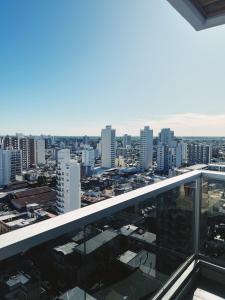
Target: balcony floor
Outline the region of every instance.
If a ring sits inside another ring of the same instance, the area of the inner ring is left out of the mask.
[[[189,282],[186,287],[182,291],[180,297],[176,297],[173,299],[192,300],[220,300],[225,299],[225,273],[219,269],[216,270],[216,267],[212,265],[208,265],[203,262],[203,263],[198,264],[191,277]]]

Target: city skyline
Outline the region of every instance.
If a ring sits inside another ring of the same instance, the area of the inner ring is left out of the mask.
[[[180,135],[224,136],[225,114],[221,113],[225,110],[223,79],[225,43],[223,37],[224,26],[216,27],[203,32],[195,32],[185,20],[165,1],[152,0],[151,2],[144,0],[141,5],[136,1],[92,1],[79,2],[69,0],[65,3],[54,1],[36,2],[24,0],[19,3],[15,1],[0,3],[0,32],[2,39],[0,54],[0,98],[1,110],[0,133],[27,132],[29,127],[30,134],[75,135],[98,135],[103,125],[109,123],[114,124],[119,135],[126,132],[133,135],[138,135],[139,129],[146,125],[151,126],[156,133],[163,127],[171,127]],[[208,69],[213,76],[208,76]]]
[[[154,299],[158,300],[225,299],[225,143],[224,58],[225,0],[40,0],[0,1],[0,240],[0,300],[59,300],[68,299],[111,300],[125,299],[133,300]]]
[[[183,114],[179,115],[170,115],[165,119],[148,121],[146,120],[136,120],[133,122],[128,122],[121,124],[116,125],[109,122],[104,124],[99,124],[98,127],[88,127],[83,129],[79,128],[68,128],[67,132],[60,131],[50,130],[52,129],[40,131],[24,128],[20,130],[18,128],[14,130],[2,130],[3,127],[1,127],[0,135],[11,135],[22,134],[26,136],[30,135],[37,136],[43,135],[45,136],[49,135],[54,136],[82,136],[86,135],[91,136],[101,136],[101,131],[104,126],[108,124],[112,125],[117,131],[117,136],[123,136],[124,134],[128,134],[134,136],[139,136],[141,128],[145,126],[150,126],[153,130],[154,137],[155,135],[156,137],[163,128],[170,128],[175,131],[176,136],[183,137],[221,137],[225,136],[224,132],[225,124],[225,115],[210,116],[194,114]],[[207,131],[205,130],[207,127]]]

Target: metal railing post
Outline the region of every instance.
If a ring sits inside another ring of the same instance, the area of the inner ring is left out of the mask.
[[[196,179],[196,189],[194,205],[194,252],[197,257],[199,254],[200,235],[200,210],[202,194],[202,177],[200,174],[199,178]]]

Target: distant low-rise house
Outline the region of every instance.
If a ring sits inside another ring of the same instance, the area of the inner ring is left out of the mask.
[[[17,229],[42,221],[46,219],[48,219],[54,216],[55,215],[50,214],[42,209],[38,208],[29,207],[28,209],[27,207],[27,212],[19,213],[16,211],[9,212],[4,214],[0,216],[0,234],[1,234]]]

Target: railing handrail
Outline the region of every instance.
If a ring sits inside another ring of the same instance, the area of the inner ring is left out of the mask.
[[[128,207],[144,201],[149,198],[153,197],[177,187],[182,184],[195,180],[201,176],[202,171],[191,171],[187,173],[161,181],[145,187],[140,188],[135,190],[97,203],[53,218],[7,233],[0,235],[0,260],[2,260],[25,251],[44,242],[58,237],[73,230],[79,229],[86,225],[124,209]]]
[[[217,171],[206,170],[202,170],[201,174],[203,178],[208,178],[216,180],[225,180],[225,172]]]

